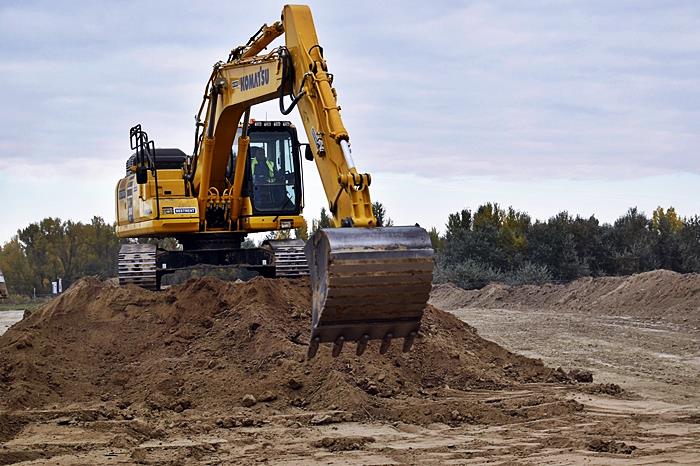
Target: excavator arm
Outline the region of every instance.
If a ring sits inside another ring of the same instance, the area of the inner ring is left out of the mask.
[[[294,89],[299,97],[298,105],[301,116],[327,198],[335,227],[376,227],[376,220],[372,212],[369,190],[371,179],[370,174],[359,174],[352,159],[349,135],[343,124],[335,90],[332,86],[333,75],[329,73],[327,64],[323,56],[323,49],[319,44],[310,10],[307,6],[286,5],[282,13],[285,34],[286,46],[294,65]]]
[[[247,134],[250,106],[278,98],[281,112],[288,115],[294,107],[298,109],[308,138],[313,160],[317,167],[333,218],[334,228],[318,230],[306,244],[306,254],[311,275],[313,319],[309,355],[313,356],[322,342],[334,342],[333,355],[339,354],[345,341],[357,341],[357,354],[362,354],[370,340],[382,340],[380,351],[385,352],[394,338],[404,338],[404,351],[409,350],[419,330],[421,317],[429,295],[432,280],[433,252],[427,231],[417,226],[399,227],[377,227],[369,191],[371,175],[358,172],[351,154],[350,137],[342,122],[333,80],[318,40],[309,7],[300,5],[285,5],[281,22],[263,26],[247,44],[232,51],[227,62],[216,64],[204,96],[208,101],[201,139],[187,175],[202,210],[224,191],[231,197],[230,219],[233,225],[240,221],[245,169],[249,142]],[[243,120],[232,186],[227,189],[224,174],[237,128]],[[260,54],[273,40],[284,33],[286,46],[276,48],[266,54]]]

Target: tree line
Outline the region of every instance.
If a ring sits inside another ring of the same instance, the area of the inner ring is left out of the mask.
[[[117,258],[120,242],[115,233],[114,225],[109,224],[99,217],[94,217],[89,223],[66,221],[56,218],[47,218],[19,230],[15,236],[0,249],[0,268],[4,273],[10,293],[28,296],[35,294],[49,294],[52,290],[52,282],[61,277],[65,288],[82,276],[96,275],[104,278],[116,276]]]
[[[692,272],[700,273],[700,216],[681,218],[673,208],[657,208],[650,217],[633,207],[611,224],[602,223],[593,216],[586,218],[562,212],[544,221],[534,220],[526,213],[509,208],[505,209],[494,203],[486,203],[475,210],[465,209],[448,216],[443,235],[435,227],[429,231],[436,254],[435,282],[453,282],[463,288],[479,288],[491,282],[502,282],[512,284],[539,284],[551,281],[567,281],[587,276],[626,275],[662,268],[683,273]],[[89,223],[63,221],[57,218],[47,218],[22,229],[0,249],[0,265],[11,293],[25,295],[51,293],[51,282],[61,277],[65,288],[80,277],[94,275],[107,278],[116,276],[118,250],[121,242],[115,234],[115,226],[95,216]],[[317,229],[331,227],[331,215],[323,208],[319,218],[312,220],[310,231],[306,224],[294,231],[272,232],[268,238],[287,238],[292,235],[305,240]],[[372,208],[380,226],[394,225],[384,206],[376,201]],[[167,238],[160,246],[177,247],[177,242]],[[255,243],[247,238],[243,247],[256,247]]]
[[[526,213],[509,208],[505,210],[495,203],[486,203],[473,211],[466,209],[449,215],[444,235],[439,235],[436,229],[431,230],[431,239],[437,254],[435,278],[437,282],[453,282],[464,288],[478,288],[495,281],[513,284],[538,284],[551,281],[567,281],[589,276],[626,275],[662,268],[683,273],[700,272],[700,216],[681,218],[672,207],[667,209],[657,208],[650,218],[636,208],[632,208],[611,224],[602,223],[593,216],[586,218],[562,212],[544,221],[534,220]]]

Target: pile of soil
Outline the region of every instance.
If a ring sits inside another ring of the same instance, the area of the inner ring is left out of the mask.
[[[442,309],[451,310],[469,307],[476,308],[543,309],[563,311],[578,311],[609,315],[620,315],[663,320],[691,327],[700,328],[700,274],[682,274],[665,270],[659,270],[623,277],[582,278],[567,284],[557,284],[514,286],[491,284],[479,290],[466,291],[449,284],[434,286],[430,303]]]
[[[321,348],[313,360],[306,359],[310,322],[310,294],[307,280],[272,280],[259,278],[243,283],[231,283],[209,277],[193,280],[162,292],[152,292],[131,286],[121,287],[92,278],[81,280],[58,298],[39,309],[0,336],[0,410],[64,406],[73,403],[98,403],[171,412],[198,409],[227,412],[237,409],[255,409],[271,415],[307,410],[352,413],[353,419],[372,418],[421,423],[444,421],[502,422],[537,416],[537,405],[547,405],[542,413],[554,415],[579,409],[576,403],[553,399],[522,400],[523,405],[495,402],[478,406],[460,395],[475,389],[500,389],[530,382],[568,381],[563,373],[546,367],[539,361],[514,354],[481,338],[474,329],[451,315],[428,305],[420,334],[411,353],[401,353],[401,342],[396,342],[385,356],[378,353],[378,342],[372,342],[363,356],[355,356],[354,345],[347,345],[340,357],[332,358],[329,345]],[[311,423],[324,423],[331,420],[318,418]]]

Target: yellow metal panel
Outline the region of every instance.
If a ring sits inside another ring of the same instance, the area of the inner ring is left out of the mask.
[[[194,233],[199,231],[199,222],[198,218],[188,218],[178,219],[170,218],[172,219],[150,220],[117,226],[117,236],[123,238],[129,237],[150,236],[171,236],[186,233]]]
[[[159,189],[160,219],[157,212],[158,204],[155,195],[155,183],[150,172],[148,182],[143,185],[137,185],[135,175],[129,175],[118,182],[116,190],[116,207],[117,233],[118,237],[155,236],[164,236],[183,233],[199,232],[199,209],[195,198],[184,196],[184,184],[182,180],[182,172],[177,170],[159,170]],[[167,191],[171,191],[170,195],[163,194]]]
[[[253,210],[251,201],[250,197],[244,197],[242,202],[241,215],[243,217],[252,216],[253,214]]]
[[[267,231],[276,230],[280,230],[283,222],[292,222],[291,228],[297,228],[302,226],[304,222],[303,216],[296,216],[292,215],[290,216],[269,216],[245,217],[241,219],[242,229],[247,232]]]
[[[169,196],[185,196],[185,184],[183,178],[183,171],[180,169],[166,169],[164,170],[158,170],[159,194]],[[155,188],[155,180],[149,179],[149,187],[152,193]]]

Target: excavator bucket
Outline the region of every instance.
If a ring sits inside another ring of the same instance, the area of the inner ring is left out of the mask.
[[[310,358],[315,355],[321,343],[333,342],[333,356],[340,354],[344,342],[357,341],[357,355],[362,354],[370,340],[381,340],[380,353],[386,353],[393,338],[404,338],[403,351],[409,351],[419,329],[422,315],[431,289],[434,253],[428,233],[421,227],[384,227],[380,228],[335,228],[318,230],[307,243],[305,251],[309,265],[312,291],[312,331],[308,354]]]

